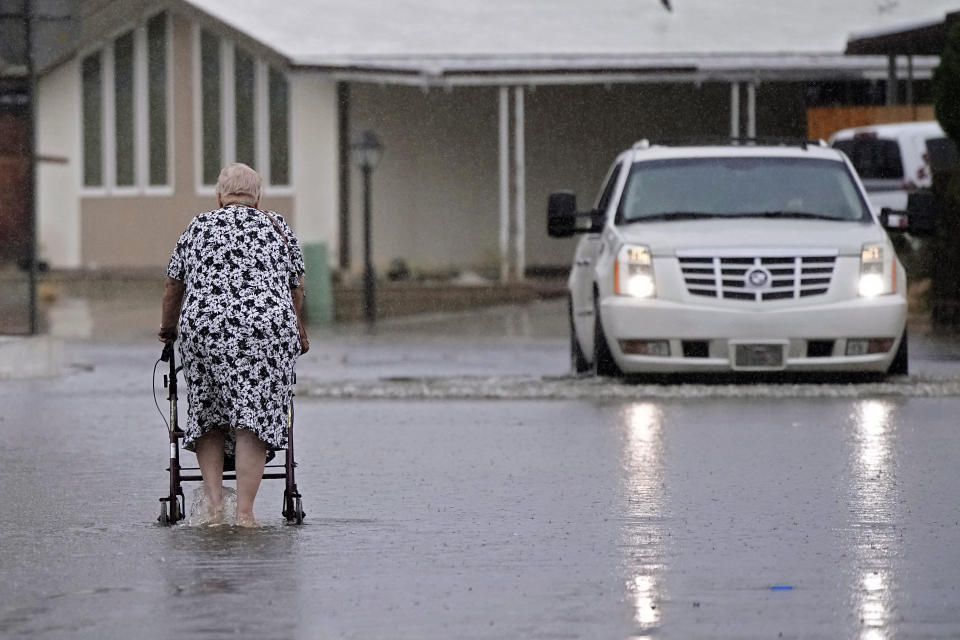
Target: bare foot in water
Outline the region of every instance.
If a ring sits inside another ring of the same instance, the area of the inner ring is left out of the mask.
[[[255,528],[260,526],[252,514],[239,514],[238,512],[236,519],[236,524],[238,527],[251,528]]]
[[[221,506],[217,508],[211,508],[209,512],[208,517],[205,524],[210,525],[222,525],[224,522],[224,510],[221,504]]]

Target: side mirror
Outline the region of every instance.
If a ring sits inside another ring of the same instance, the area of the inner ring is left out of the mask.
[[[915,236],[934,235],[936,227],[936,211],[934,194],[928,190],[920,190],[909,193],[906,212],[883,207],[880,214],[880,221],[882,226],[889,231],[896,232],[907,232]]]
[[[602,211],[593,210],[585,212],[577,212],[576,197],[572,192],[564,191],[554,193],[549,196],[547,212],[547,228],[549,236],[558,238],[569,237],[577,233],[596,233],[602,230],[605,219]],[[590,222],[589,226],[579,226],[577,220],[581,218],[588,218]]]
[[[547,214],[547,227],[548,233],[551,237],[560,238],[572,236],[576,230],[576,194],[564,191],[550,194],[548,201]]]

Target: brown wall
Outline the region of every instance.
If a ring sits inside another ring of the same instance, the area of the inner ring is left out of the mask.
[[[29,249],[30,220],[28,214],[29,182],[29,168],[28,159],[29,151],[27,121],[24,116],[14,112],[0,111],[0,261],[25,257]]]
[[[873,106],[827,107],[810,108],[807,112],[808,136],[812,139],[827,139],[836,131],[846,128],[878,124],[901,122],[935,120],[933,105],[914,105],[912,106]]]
[[[166,265],[175,242],[193,216],[200,212],[217,208],[216,195],[198,195],[195,174],[195,132],[193,96],[192,29],[188,20],[175,16],[173,23],[173,109],[169,119],[172,128],[173,156],[171,164],[175,190],[171,196],[86,196],[81,198],[81,256],[84,267],[149,267]],[[262,206],[285,214],[293,209],[293,197],[270,197],[269,189],[265,189]]]

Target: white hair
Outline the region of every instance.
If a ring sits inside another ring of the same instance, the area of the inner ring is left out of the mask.
[[[258,173],[244,163],[234,163],[228,165],[221,170],[218,178],[216,190],[225,204],[249,198],[251,204],[259,199],[261,194],[261,179]]]

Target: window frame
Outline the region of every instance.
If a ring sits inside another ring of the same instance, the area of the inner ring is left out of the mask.
[[[81,197],[172,196],[175,190],[173,132],[174,112],[172,67],[173,61],[173,38],[172,17],[168,10],[163,9],[147,15],[134,25],[127,24],[110,33],[102,42],[78,51],[79,100],[79,135],[80,147],[78,167]],[[166,169],[167,183],[162,185],[149,185],[149,126],[147,114],[149,109],[147,43],[146,22],[161,14],[165,14],[165,63],[167,71],[165,80],[166,124]],[[116,146],[116,123],[114,42],[128,33],[133,35],[133,85],[134,185],[117,185]],[[85,184],[86,167],[85,126],[83,109],[84,91],[82,74],[84,59],[99,53],[100,57],[101,145],[101,170],[103,178],[101,185],[93,186]]]
[[[264,186],[274,196],[293,196],[292,117],[292,100],[290,96],[290,76],[286,70],[270,64],[248,49],[239,47],[254,60],[254,155],[256,162],[255,170],[260,174]],[[194,122],[198,135],[194,136],[194,168],[195,191],[198,196],[208,197],[216,194],[216,184],[205,183],[203,174],[204,148],[201,132],[203,119],[202,84],[201,35],[203,31],[217,38],[219,46],[221,100],[219,117],[221,166],[236,161],[236,106],[235,63],[238,44],[214,30],[204,29],[200,24],[194,24],[192,35],[193,99]],[[271,69],[281,74],[287,83],[288,93],[286,114],[287,128],[288,180],[287,184],[273,184],[270,173],[270,125],[269,74]]]

